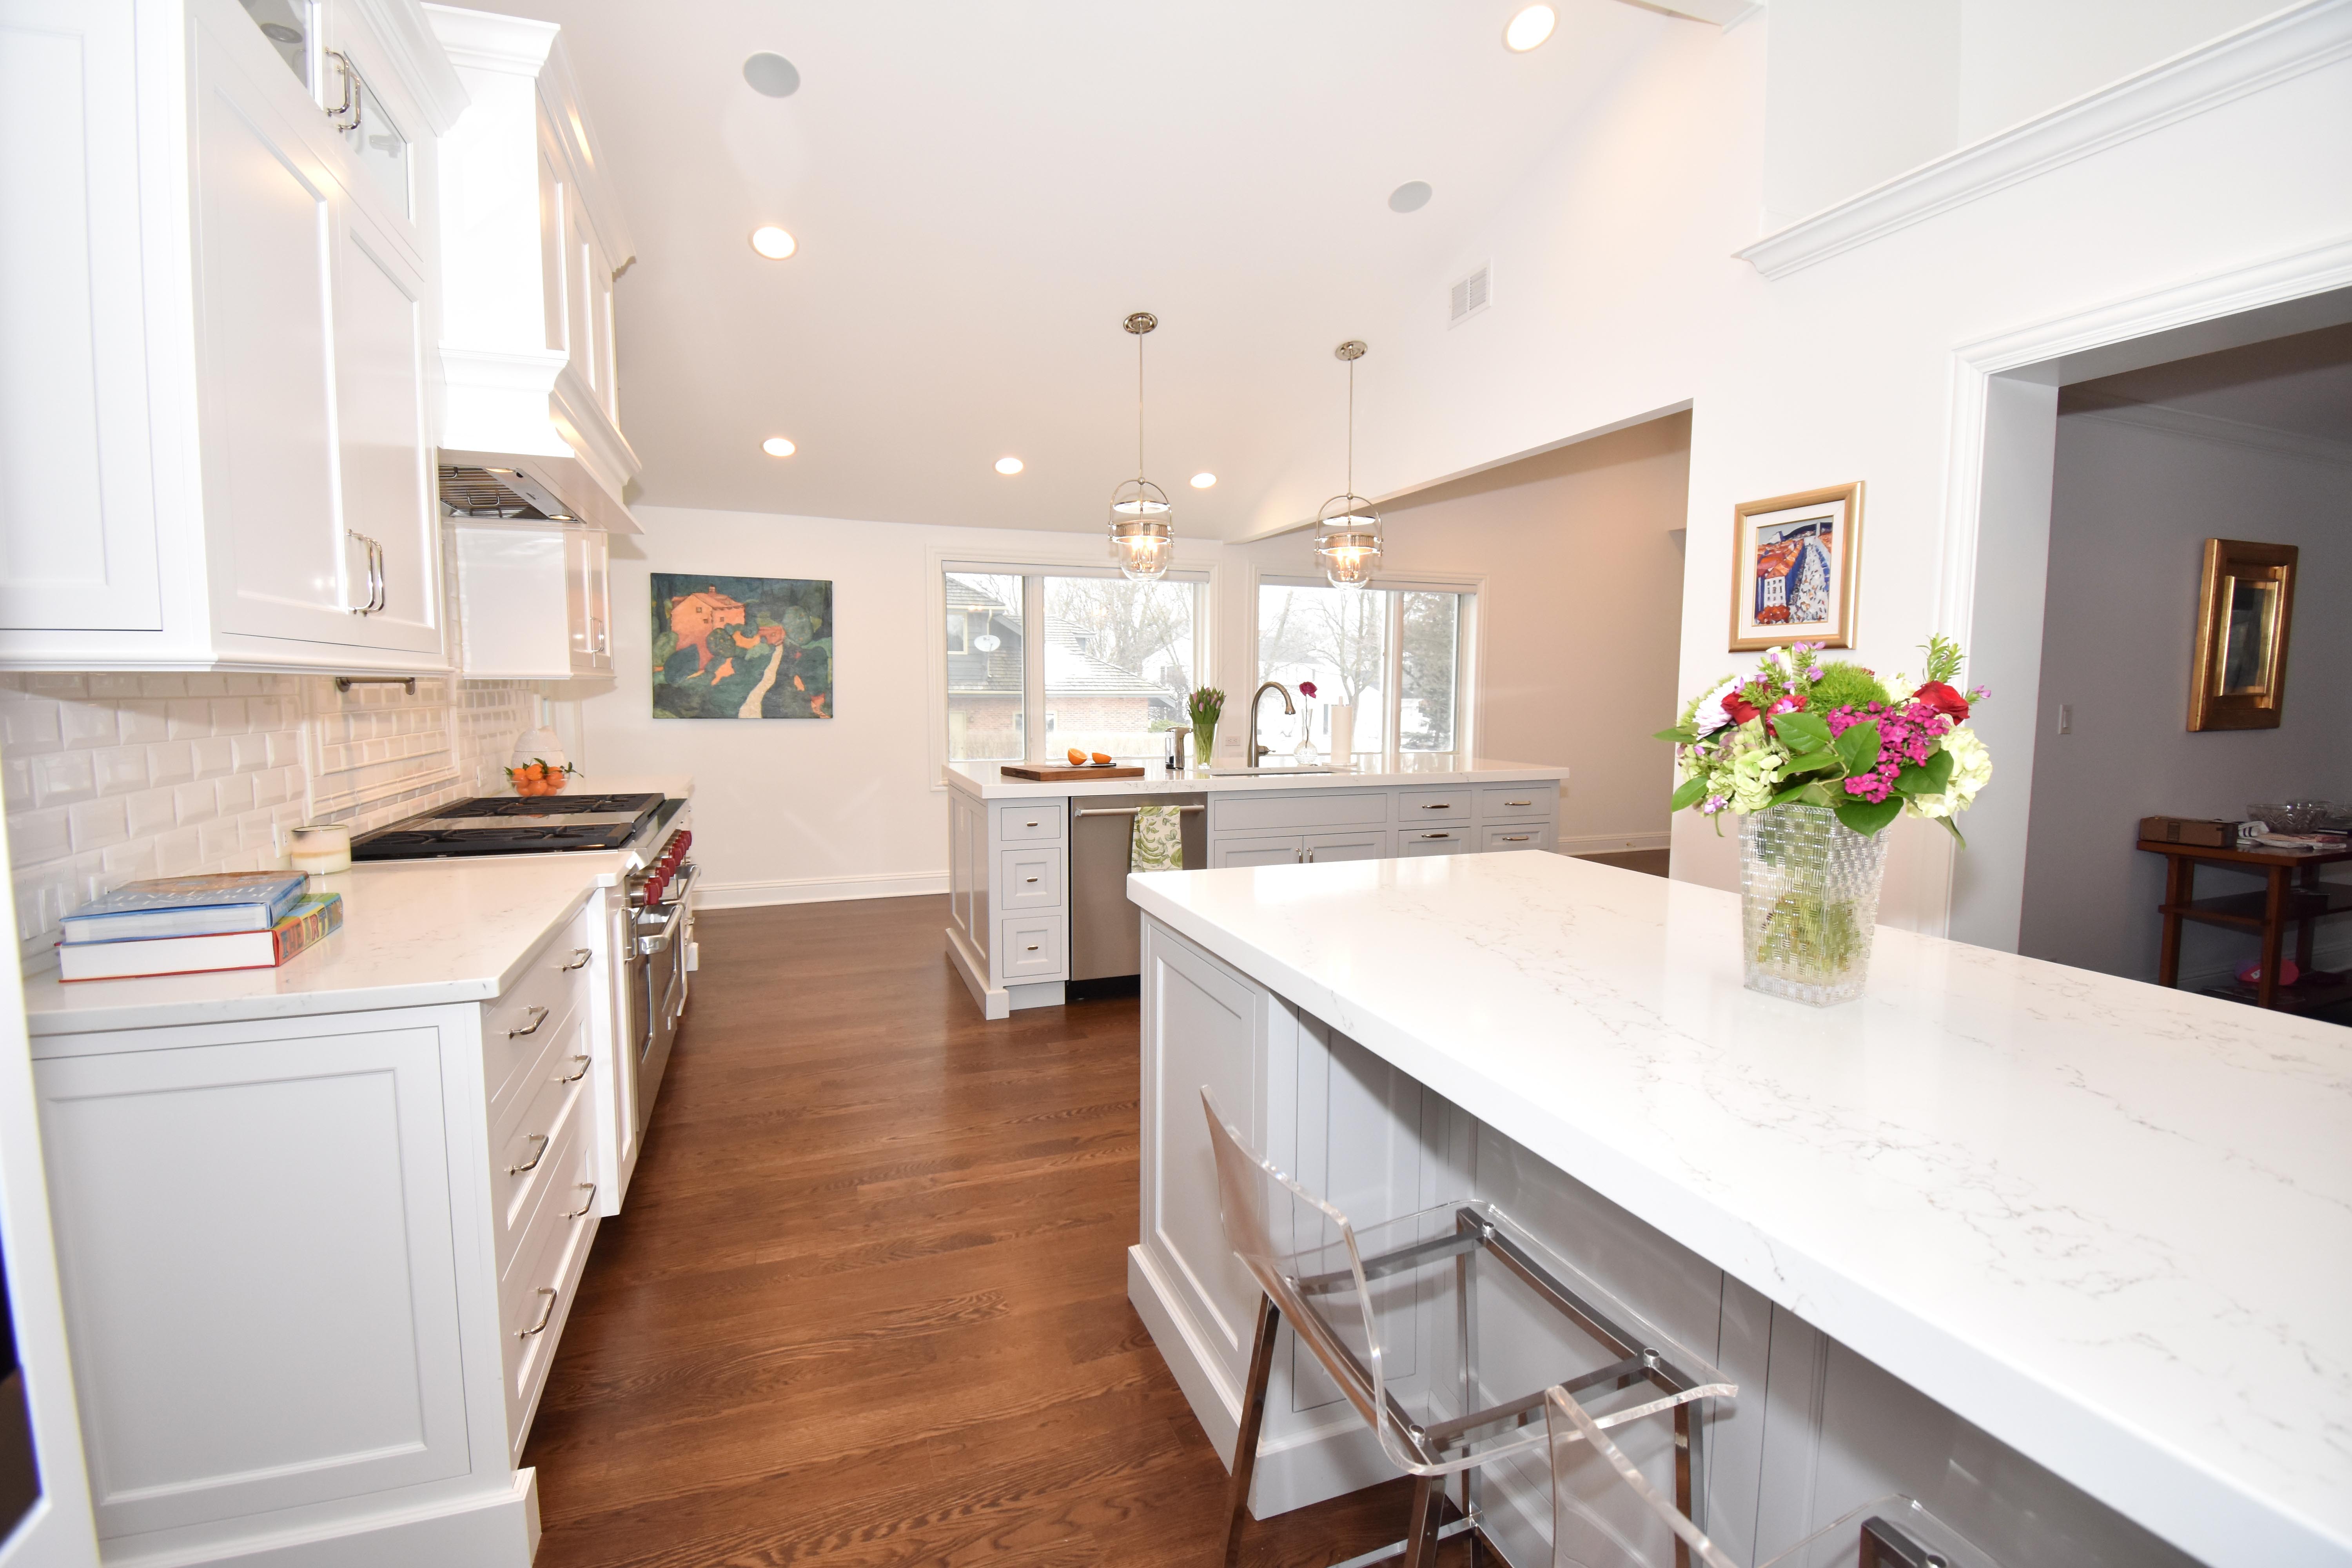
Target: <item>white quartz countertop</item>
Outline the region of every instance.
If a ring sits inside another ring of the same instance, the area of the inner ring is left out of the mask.
[[[943,777],[949,787],[985,799],[1171,793],[1212,793],[1561,780],[1570,775],[1567,767],[1440,754],[1360,753],[1349,771],[1335,773],[1290,773],[1278,768],[1256,774],[1215,777],[1201,767],[1173,776],[1157,761],[1121,759],[1123,765],[1144,765],[1144,778],[1040,783],[1003,778],[999,763],[944,763]]]
[[[2216,1565],[2352,1563],[2352,1030],[1882,927],[1864,999],[1822,1011],[1743,989],[1737,895],[1550,855],[1509,854],[1131,876],[1134,903],[1878,1364],[2192,1554]]]
[[[346,872],[311,878],[312,891],[341,891],[346,907],[340,930],[279,968],[62,984],[53,970],[24,983],[27,1025],[33,1037],[478,1001],[493,997],[516,978],[534,945],[598,888],[614,886],[627,869],[627,856],[618,851],[362,864]]]

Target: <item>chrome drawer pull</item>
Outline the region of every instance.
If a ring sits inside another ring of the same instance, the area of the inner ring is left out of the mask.
[[[1523,842],[1528,841],[1529,836],[1524,835],[1506,835],[1503,841],[1507,842]]]
[[[527,1009],[525,1016],[531,1020],[527,1026],[510,1029],[506,1033],[509,1039],[534,1035],[550,1016],[550,1009],[543,1005],[535,1005]]]
[[[537,1147],[528,1162],[509,1166],[508,1172],[509,1175],[524,1173],[535,1170],[541,1161],[551,1142],[551,1134],[530,1134],[529,1141],[536,1142]]]
[[[593,1182],[577,1184],[579,1188],[585,1191],[588,1195],[580,1209],[565,1212],[565,1218],[576,1219],[586,1215],[593,1205],[597,1190],[597,1184]]]
[[[1447,839],[1451,837],[1450,833],[1443,832],[1431,832],[1418,835],[1417,837],[1423,839]]]
[[[520,1339],[530,1339],[544,1331],[551,1321],[559,1292],[553,1288],[542,1287],[537,1289],[537,1293],[545,1298],[539,1321],[528,1330],[517,1331],[516,1337]]]
[[[559,973],[568,973],[576,971],[585,966],[593,958],[593,949],[573,949],[573,962],[559,966]]]
[[[1507,805],[1514,806],[1528,806],[1532,805],[1532,800],[1513,800],[1504,803]]]
[[[1443,810],[1451,809],[1451,803],[1439,803],[1437,804],[1423,804],[1420,808],[1425,810]]]
[[[578,1082],[588,1071],[592,1058],[586,1055],[576,1055],[572,1059],[579,1064],[578,1070],[569,1075],[558,1075],[553,1081],[561,1083],[570,1083]]]

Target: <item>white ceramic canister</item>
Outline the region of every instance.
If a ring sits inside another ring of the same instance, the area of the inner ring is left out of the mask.
[[[351,868],[351,829],[345,825],[304,825],[290,829],[290,869],[309,874],[329,874]]]

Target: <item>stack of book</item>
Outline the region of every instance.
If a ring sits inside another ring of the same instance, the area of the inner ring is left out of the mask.
[[[337,930],[343,918],[340,894],[305,894],[308,879],[299,873],[248,872],[151,879],[129,883],[65,917],[58,949],[60,979],[75,981],[279,966]]]

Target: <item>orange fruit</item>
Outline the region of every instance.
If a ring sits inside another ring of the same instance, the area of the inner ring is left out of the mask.
[[[1113,760],[1109,754],[1096,752],[1091,754],[1093,763],[1099,764],[1109,764]]]
[[[1087,758],[1087,753],[1076,748],[1071,748],[1066,752],[1070,764],[1074,766],[1082,766],[1086,764]]]
[[[543,764],[534,762],[524,769],[524,774],[527,778],[536,781],[545,777],[546,770]]]

